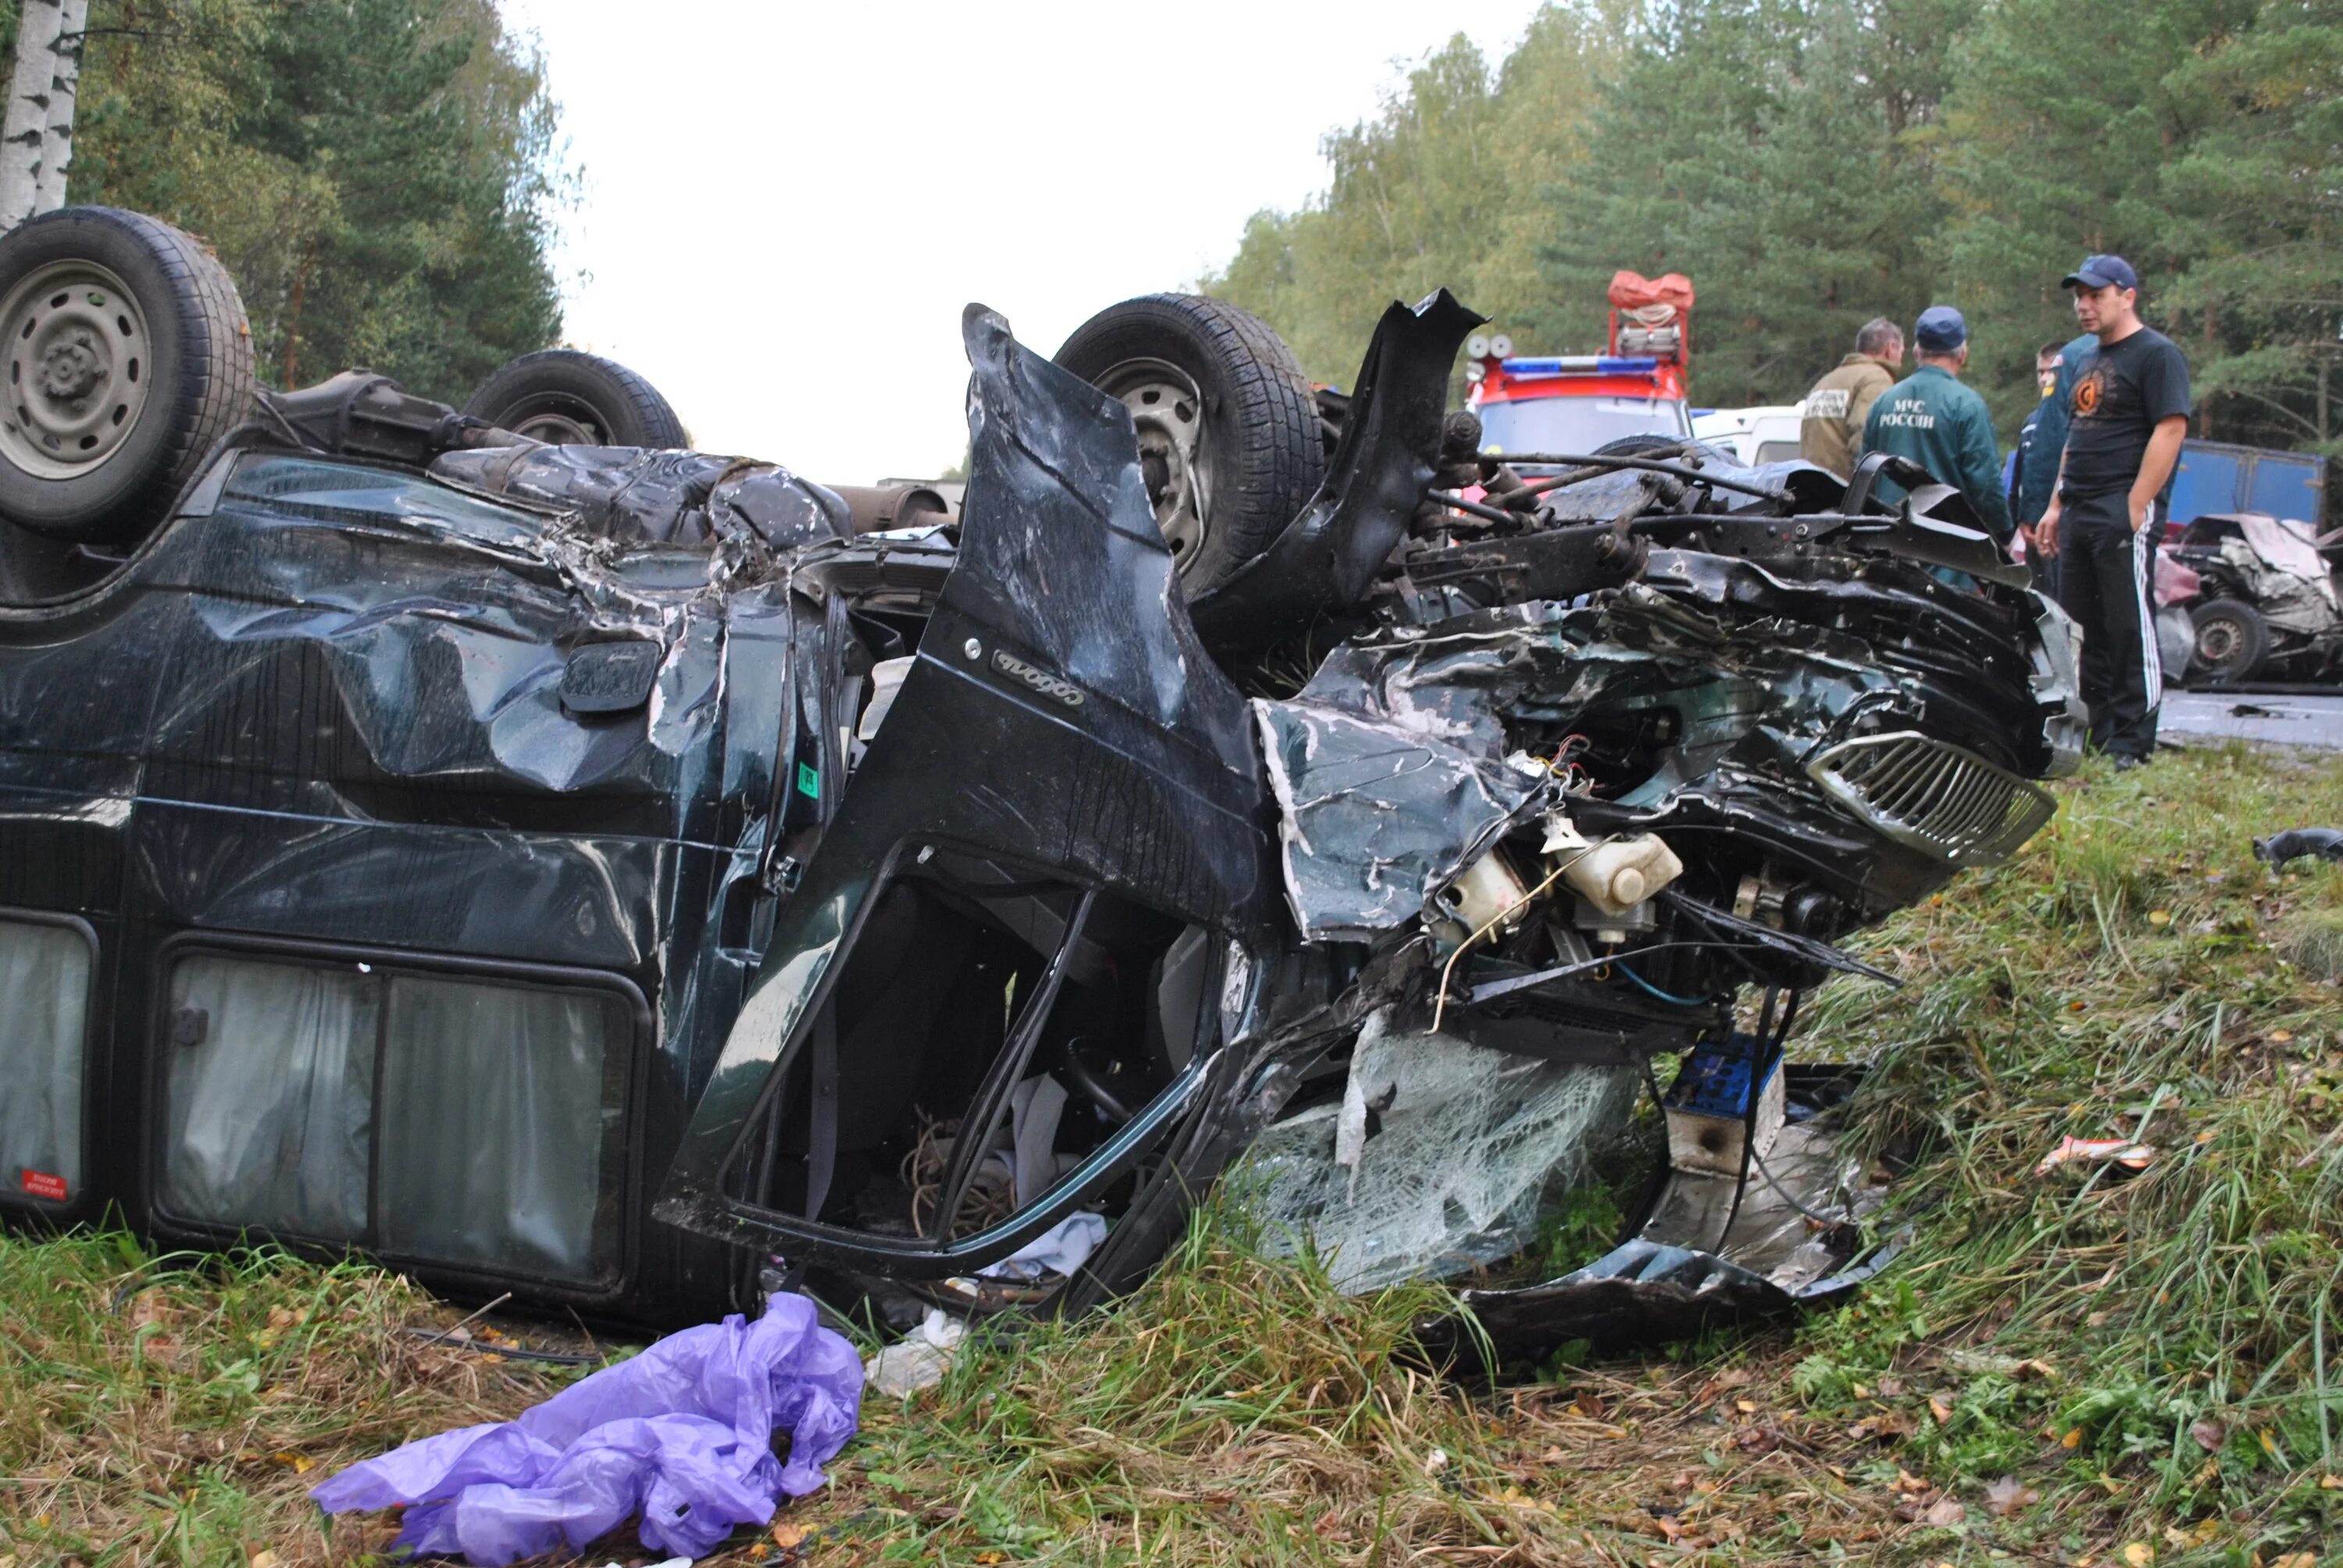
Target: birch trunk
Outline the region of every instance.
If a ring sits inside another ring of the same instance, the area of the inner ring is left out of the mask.
[[[54,67],[34,213],[54,211],[65,205],[78,83],[85,41],[89,0],[61,0],[59,31],[55,43]]]
[[[12,81],[4,117],[0,116],[0,231],[12,228],[36,212],[62,205],[87,0],[23,0]]]

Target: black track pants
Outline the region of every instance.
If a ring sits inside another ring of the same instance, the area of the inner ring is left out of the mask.
[[[2119,494],[2063,502],[2059,522],[2058,600],[2083,629],[2082,695],[2090,713],[2089,743],[2111,753],[2147,759],[2155,750],[2162,677],[2150,598],[2157,520],[2137,532],[2130,528],[2127,496]]]

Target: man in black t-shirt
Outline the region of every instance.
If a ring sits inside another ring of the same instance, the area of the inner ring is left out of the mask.
[[[2097,254],[2065,278],[2082,329],[2098,338],[2097,351],[2071,386],[2068,428],[2058,481],[2037,530],[2042,551],[2059,558],[2059,598],[2085,632],[2081,693],[2090,710],[2090,740],[2127,769],[2153,756],[2162,682],[2150,595],[2165,495],[2186,437],[2190,397],[2188,367],[2177,347],[2137,317],[2137,275],[2122,257]]]

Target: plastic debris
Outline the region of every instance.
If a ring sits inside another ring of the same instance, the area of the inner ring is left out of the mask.
[[[966,1332],[966,1324],[938,1308],[930,1308],[920,1324],[901,1341],[884,1347],[863,1364],[864,1380],[870,1388],[886,1397],[900,1398],[941,1382]]]
[[[2255,857],[2274,867],[2282,866],[2296,859],[2314,856],[2330,860],[2343,860],[2343,831],[2326,828],[2306,828],[2284,830],[2252,841]]]
[[[2155,1147],[2126,1139],[2088,1140],[2067,1136],[2037,1163],[2033,1174],[2043,1177],[2060,1165],[2074,1161],[2111,1161],[2120,1168],[2135,1172],[2145,1170],[2157,1155]]]
[[[599,1371],[508,1422],[480,1424],[420,1440],[347,1470],[311,1491],[326,1513],[407,1507],[391,1554],[457,1555],[476,1565],[501,1565],[565,1547],[573,1553],[639,1512],[643,1547],[690,1559],[708,1553],[740,1523],[768,1523],[779,1493],[800,1496],[824,1484],[822,1468],[858,1430],[861,1370],[849,1341],[820,1324],[813,1302],[801,1296],[777,1293],[754,1324],[737,1314],[668,1336],[635,1358]],[[789,1437],[786,1462],[773,1454],[775,1432]]]

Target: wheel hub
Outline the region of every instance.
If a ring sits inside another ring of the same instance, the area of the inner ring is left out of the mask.
[[[1115,366],[1096,383],[1131,411],[1138,441],[1142,483],[1176,565],[1184,572],[1202,550],[1211,529],[1211,477],[1202,459],[1203,400],[1193,379],[1176,367],[1161,360],[1132,360]]]
[[[39,388],[46,400],[80,402],[106,378],[109,367],[102,358],[103,349],[88,332],[76,330],[62,339],[53,342],[41,367]]]
[[[529,439],[551,445],[604,445],[608,443],[602,433],[585,420],[559,411],[545,410],[530,414],[518,422],[514,432]]]
[[[13,287],[0,303],[0,341],[6,346],[6,404],[0,410],[0,456],[25,472],[46,478],[69,478],[90,471],[113,457],[136,426],[151,386],[146,323],[135,299],[113,273],[90,262],[72,261],[40,268]]]
[[[2236,628],[2224,621],[2215,620],[2199,628],[2197,638],[2197,650],[2200,659],[2209,667],[2218,667],[2232,660],[2238,651],[2239,640]]]

